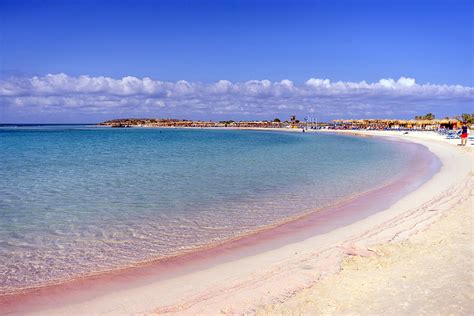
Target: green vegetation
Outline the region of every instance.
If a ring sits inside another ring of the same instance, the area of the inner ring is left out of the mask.
[[[431,113],[427,113],[426,115],[422,116],[415,116],[415,120],[431,120],[435,119],[435,115]]]
[[[459,116],[456,117],[458,120],[469,124],[474,124],[474,113],[464,113]]]
[[[229,120],[227,121],[219,121],[219,123],[224,124],[231,124],[235,122],[234,120]]]

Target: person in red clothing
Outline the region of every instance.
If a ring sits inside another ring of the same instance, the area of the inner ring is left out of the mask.
[[[463,123],[462,127],[461,128],[461,146],[466,146],[467,142],[468,134],[468,128],[466,124],[467,123]]]

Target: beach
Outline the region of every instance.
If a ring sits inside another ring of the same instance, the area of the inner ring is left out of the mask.
[[[474,125],[473,26],[474,0],[349,1],[265,0],[239,1],[208,0],[110,1],[0,0],[0,316],[259,315],[474,315]]]
[[[38,290],[22,296],[22,306],[10,298],[0,300],[0,309],[10,313],[59,315],[108,314],[118,315],[141,314],[248,314],[377,313],[397,313],[441,311],[448,313],[463,313],[472,307],[472,260],[472,170],[473,154],[471,146],[461,147],[433,133],[371,132],[341,131],[359,136],[389,137],[396,141],[410,141],[427,147],[441,162],[440,168],[432,161],[420,167],[423,174],[415,176],[417,170],[413,170],[414,178],[423,180],[421,186],[405,179],[371,193],[370,199],[354,199],[334,207],[333,211],[344,213],[350,208],[368,211],[346,223],[335,217],[320,215],[316,220],[327,220],[331,228],[315,232],[310,225],[312,218],[302,218],[288,226],[274,227],[255,236],[238,240],[217,250],[209,249],[170,263],[165,274],[150,266],[86,280],[79,280],[70,284]],[[412,190],[404,191],[404,186],[413,186]],[[450,277],[440,278],[442,273]]]
[[[366,255],[346,257],[339,272],[297,293],[287,300],[267,305],[258,309],[257,315],[284,314],[350,314],[354,315],[373,314],[398,315],[402,314],[433,315],[469,315],[474,305],[473,247],[473,200],[472,148],[457,147],[459,140],[442,140],[447,144],[445,149],[455,151],[454,155],[471,156],[471,162],[465,165],[464,179],[460,168],[459,176],[448,189],[444,196],[426,203],[423,207],[429,212],[438,213],[424,223],[406,219],[407,224],[414,225],[405,232],[409,236],[398,236],[390,241],[363,248],[370,250]],[[432,133],[414,133],[405,137],[440,142],[440,138]],[[445,157],[443,161],[445,169],[455,162],[455,157]],[[365,135],[375,135],[380,132],[355,132]],[[447,179],[450,174],[456,177],[455,166],[451,172],[444,175]],[[350,131],[340,131],[346,134]],[[389,135],[394,133],[382,132]]]
[[[474,0],[404,1],[210,0],[110,1],[0,0],[0,316],[257,315],[474,315],[474,125],[473,26]]]

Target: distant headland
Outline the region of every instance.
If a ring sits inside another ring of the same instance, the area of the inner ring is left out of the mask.
[[[328,122],[319,122],[313,117],[306,117],[300,121],[294,114],[287,120],[282,121],[278,117],[272,120],[250,121],[236,121],[232,120],[222,121],[208,121],[165,118],[125,118],[109,120],[99,123],[100,126],[107,126],[115,128],[138,127],[169,127],[182,128],[186,127],[199,128],[288,128],[315,129],[359,129],[382,130],[422,130],[457,129],[464,123],[472,126],[474,123],[474,114],[464,114],[451,118],[436,119],[433,114],[429,113],[427,115],[421,116],[417,116],[413,119],[408,120],[404,119],[339,119]]]
[[[129,118],[108,120],[98,124],[102,126],[108,126],[117,128],[128,127],[180,127],[211,128],[222,128],[224,127],[239,128],[295,128],[302,127],[302,123],[293,116],[287,121],[282,121],[279,119],[275,119],[271,121],[263,120],[265,121],[236,121],[232,120],[224,121],[203,121],[187,120],[171,119],[149,118]]]

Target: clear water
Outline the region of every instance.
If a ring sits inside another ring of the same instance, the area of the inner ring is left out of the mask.
[[[81,126],[38,126],[34,127],[0,127],[0,292],[7,292],[25,287],[132,264],[136,262],[176,253],[189,248],[224,240],[326,205],[377,186],[387,180],[387,176],[400,172],[409,157],[392,143],[373,139],[310,133],[295,133],[256,131],[155,129],[115,129]]]

